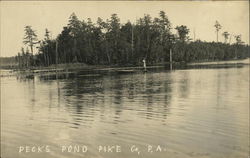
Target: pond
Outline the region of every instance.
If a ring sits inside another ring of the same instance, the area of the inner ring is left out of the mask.
[[[244,66],[222,67],[206,67],[178,69],[170,71],[163,68],[149,70],[148,72],[136,72],[123,74],[94,72],[93,76],[80,71],[69,74],[56,76],[36,76],[28,78],[23,78],[16,76],[5,77],[1,78],[1,158],[8,158],[78,158],[82,157],[91,158],[153,158],[189,158],[193,157],[212,158],[244,158],[248,157],[249,123],[249,65]]]

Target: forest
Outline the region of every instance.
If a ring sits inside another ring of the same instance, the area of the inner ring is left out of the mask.
[[[26,48],[22,47],[15,58],[18,63],[19,67],[42,66],[49,66],[54,64],[77,63],[84,63],[90,65],[135,66],[141,64],[144,58],[149,65],[169,63],[170,49],[172,52],[172,58],[173,62],[181,62],[212,61],[238,59],[243,59],[249,57],[248,48],[250,47],[241,40],[241,35],[231,35],[227,32],[220,33],[221,25],[216,21],[213,29],[211,26],[211,32],[216,32],[216,36],[217,42],[209,42],[193,39],[189,37],[190,29],[183,24],[172,29],[172,25],[164,11],[160,11],[159,17],[152,18],[150,15],[146,14],[141,18],[137,19],[135,23],[127,22],[122,24],[117,14],[112,14],[110,18],[105,21],[100,18],[94,24],[90,18],[86,20],[79,20],[75,13],[70,14],[67,26],[64,26],[60,34],[54,39],[51,38],[51,32],[45,28],[44,39],[38,40],[35,29],[34,31],[31,26],[24,27],[24,36],[23,43]],[[219,34],[223,37],[224,41],[219,43],[218,39]],[[231,43],[231,38],[235,39],[235,43]],[[176,34],[172,33],[175,28]]]

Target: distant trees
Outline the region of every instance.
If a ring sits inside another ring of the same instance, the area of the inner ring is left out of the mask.
[[[20,51],[16,57],[16,60],[20,68],[21,67],[28,68],[30,66],[32,62],[31,63],[32,59],[32,55],[29,51],[29,49],[26,49],[26,52],[23,47],[21,49],[21,53]]]
[[[235,44],[231,45],[223,43],[211,42],[204,42],[197,40],[198,41],[188,43],[180,44],[181,43],[176,43],[174,48],[173,51],[173,60],[177,62],[183,61],[187,62],[202,61],[209,61],[226,60],[235,59],[235,58],[239,59],[243,59],[249,57],[248,50],[249,46],[244,45],[240,44]]]
[[[148,64],[153,64],[169,62],[169,53],[171,48],[173,61],[178,62],[188,62],[204,60],[226,60],[236,58],[244,58],[248,56],[247,47],[243,43],[240,36],[235,36],[236,44],[231,45],[227,43],[229,33],[227,32],[222,33],[225,39],[225,43],[207,42],[198,41],[191,42],[188,35],[190,31],[188,27],[184,25],[176,26],[177,34],[172,34],[172,25],[164,11],[160,11],[158,17],[153,18],[147,14],[140,18],[134,23],[128,22],[121,24],[120,19],[117,14],[112,14],[110,18],[105,21],[99,17],[95,23],[89,18],[86,20],[79,20],[75,13],[72,13],[69,18],[67,25],[63,27],[62,31],[55,39],[51,39],[50,31],[45,28],[44,39],[38,42],[36,32],[29,26],[25,26],[25,33],[24,44],[27,44],[31,51],[31,54],[28,49],[25,53],[23,48],[16,58],[18,60],[20,67],[27,67],[33,65],[48,66],[57,63],[72,63],[79,62],[94,65],[141,65],[142,59],[146,59]],[[32,59],[34,45],[39,43],[38,52]],[[218,33],[221,27],[217,20],[215,26],[217,34],[217,42],[218,40]]]
[[[218,43],[218,33],[219,31],[222,27],[216,19],[216,21],[214,26],[216,30],[216,40]]]

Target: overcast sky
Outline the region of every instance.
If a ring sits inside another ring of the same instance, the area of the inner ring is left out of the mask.
[[[241,34],[244,42],[249,44],[249,1],[179,1],[141,1],[137,2],[127,1],[124,2],[120,1],[77,1],[73,2],[65,1],[41,1],[37,2],[27,1],[20,2],[6,1],[0,1],[1,6],[0,23],[1,28],[0,51],[2,57],[16,55],[23,45],[24,27],[27,25],[31,25],[36,32],[39,39],[43,39],[44,37],[45,28],[48,28],[52,33],[54,39],[62,30],[63,26],[67,25],[69,16],[74,11],[80,20],[91,18],[94,23],[98,16],[106,20],[112,13],[116,13],[123,23],[128,21],[135,22],[136,18],[143,17],[144,14],[149,14],[153,17],[157,17],[160,10],[165,11],[173,27],[174,28],[178,25],[186,25],[190,30],[190,37],[193,38],[194,29],[196,34],[196,39],[199,39],[203,41],[216,41],[216,35],[214,25],[217,19],[222,26],[222,30],[220,30],[220,34],[225,31],[227,31],[232,34]],[[223,41],[223,37],[221,35],[218,40]],[[174,29],[172,31],[175,33]]]

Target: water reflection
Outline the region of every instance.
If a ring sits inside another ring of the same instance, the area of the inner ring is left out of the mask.
[[[241,68],[211,69],[188,69],[169,71],[162,69],[151,70],[146,73],[140,72],[128,74],[116,74],[97,71],[91,73],[82,71],[71,73],[61,74],[39,75],[32,78],[21,77],[3,80],[3,113],[3,141],[1,142],[4,147],[3,154],[7,157],[19,157],[17,152],[9,153],[7,149],[15,150],[17,145],[24,144],[48,144],[55,148],[63,144],[85,144],[89,146],[92,157],[114,157],[118,155],[107,155],[98,153],[94,150],[98,144],[116,144],[127,146],[135,144],[142,147],[148,144],[168,144],[167,152],[157,153],[152,156],[158,157],[193,157],[200,156],[216,158],[242,157],[247,155],[247,138],[248,98],[248,70],[246,66]],[[59,157],[80,157],[83,155],[74,153],[64,154],[57,152],[52,156]],[[129,152],[124,151],[123,157],[138,157]],[[151,154],[144,153],[143,157],[152,157]],[[40,157],[36,155],[27,155],[27,157]],[[15,138],[15,142],[8,141],[13,137]],[[11,99],[13,95],[18,97]]]

